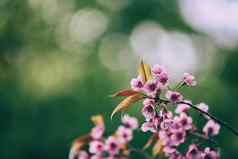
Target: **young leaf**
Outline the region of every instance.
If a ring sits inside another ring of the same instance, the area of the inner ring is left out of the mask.
[[[104,128],[104,119],[102,115],[94,115],[96,116],[92,116],[91,119],[93,123],[97,126],[103,126]]]
[[[143,99],[144,96],[143,95],[138,93],[139,94],[132,95],[126,98],[120,103],[119,103],[115,109],[113,111],[111,115],[111,120],[115,114],[116,113],[122,110],[126,109],[132,104],[142,99]]]
[[[111,97],[126,96],[130,96],[133,95],[138,94],[138,92],[130,89],[125,89],[127,90],[122,90],[118,92],[114,93],[116,94],[111,95]]]
[[[150,66],[148,64],[144,64],[142,60],[141,62],[138,70],[139,75],[142,77],[143,83],[144,83],[152,78]]]
[[[158,139],[158,140],[154,146],[152,152],[153,150],[153,156],[156,156],[160,154],[163,146],[162,141],[163,140]]]
[[[143,150],[145,150],[156,140],[158,135],[156,134],[155,134],[151,136],[146,143],[143,148]]]
[[[80,151],[82,147],[83,146],[88,143],[89,143],[91,139],[90,135],[85,135],[81,136],[74,141],[71,147],[69,155],[69,159],[74,159]]]

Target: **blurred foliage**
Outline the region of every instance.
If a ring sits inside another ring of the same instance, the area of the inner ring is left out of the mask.
[[[72,0],[68,1],[58,0],[0,0],[0,142],[0,159],[50,159],[54,158],[61,159],[67,158],[69,148],[73,139],[80,135],[88,132],[92,126],[89,119],[91,115],[102,113],[105,117],[110,132],[114,130],[119,116],[112,121],[109,118],[111,112],[118,101],[113,101],[107,96],[118,89],[129,87],[129,81],[131,77],[128,73],[120,70],[111,71],[102,64],[98,56],[98,50],[100,38],[91,43],[80,46],[76,45],[66,45],[70,41],[64,34],[58,38],[57,28],[64,17],[64,13],[67,15],[85,7],[97,8],[102,10],[112,19],[105,34],[120,33],[129,34],[136,25],[144,20],[155,20],[168,30],[179,30],[188,33],[199,34],[186,24],[178,13],[177,1],[157,0],[128,0],[129,4],[125,7],[116,11],[99,4],[94,0]],[[238,88],[238,49],[229,50],[220,48],[215,58],[216,68],[206,73],[200,74],[202,80],[198,87],[191,90],[184,88],[185,96],[193,99],[195,104],[203,101],[209,104],[212,113],[237,127],[238,116],[236,114],[237,110]],[[224,128],[218,139],[221,147],[221,153],[224,159],[238,159],[237,151],[238,147],[238,139]],[[144,144],[147,136],[138,138],[133,142],[138,147]],[[140,118],[140,106],[136,105],[130,112]],[[53,2],[57,2],[59,9],[58,11]],[[59,44],[60,37],[66,39]],[[136,65],[131,70],[136,70]],[[67,46],[62,47],[63,43]]]

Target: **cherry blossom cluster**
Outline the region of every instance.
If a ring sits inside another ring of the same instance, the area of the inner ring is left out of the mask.
[[[71,148],[69,159],[125,159],[131,157],[131,152],[136,152],[141,155],[143,159],[150,159],[163,156],[169,159],[220,159],[220,154],[214,137],[219,134],[220,129],[220,125],[225,127],[236,135],[238,136],[238,131],[226,123],[209,113],[209,108],[207,104],[203,103],[195,105],[189,100],[184,98],[179,88],[186,87],[192,87],[197,85],[197,82],[193,74],[185,73],[179,82],[175,85],[171,84],[169,76],[165,69],[159,65],[155,65],[151,68],[142,61],[138,69],[139,75],[131,80],[131,88],[129,89],[122,90],[110,96],[113,97],[125,97],[114,109],[111,114],[111,118],[118,112],[127,109],[135,103],[142,100],[143,102],[143,106],[141,112],[144,117],[144,120],[139,129],[144,133],[153,133],[142,149],[134,148],[129,144],[133,137],[133,131],[139,127],[137,119],[128,115],[124,115],[121,119],[121,125],[117,128],[116,132],[106,138],[104,121],[102,116],[94,116],[92,120],[96,126],[91,129],[91,132],[76,139]],[[199,123],[191,117],[192,113],[191,110],[195,111],[199,119]],[[148,154],[146,149],[153,145],[152,156]]]
[[[166,156],[170,159],[219,159],[219,152],[215,148],[203,147],[198,143],[192,141],[185,152],[179,152],[179,146],[187,142],[189,136],[193,135],[199,139],[204,140],[211,140],[209,139],[218,134],[221,126],[208,116],[205,114],[200,114],[206,121],[205,126],[199,129],[195,124],[189,112],[192,104],[192,102],[184,99],[182,94],[178,90],[182,87],[186,86],[189,87],[196,86],[197,83],[194,76],[188,73],[185,73],[178,84],[174,88],[170,86],[169,82],[169,78],[168,74],[164,68],[159,65],[154,65],[151,70],[151,78],[144,82],[141,75],[131,80],[131,90],[139,92],[145,96],[143,103],[142,113],[145,118],[145,122],[142,124],[141,129],[144,132],[151,132],[158,135],[158,140],[161,140],[163,146],[162,150],[165,156]],[[208,112],[208,106],[204,102],[199,104],[195,107],[202,112]]]
[[[122,124],[118,128],[115,133],[110,136],[106,137],[104,136],[105,132],[105,128],[104,124],[96,124],[91,130],[90,134],[88,135],[88,139],[86,143],[85,142],[85,141],[79,139],[80,146],[81,147],[76,149],[72,146],[70,155],[69,159],[123,159],[128,158],[129,152],[128,147],[128,143],[132,140],[133,136],[133,131],[138,128],[138,123],[137,119],[128,115],[124,115],[121,120]],[[77,143],[73,144],[76,145]],[[82,146],[80,145],[85,144]]]

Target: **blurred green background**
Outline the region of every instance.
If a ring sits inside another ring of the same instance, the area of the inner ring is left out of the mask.
[[[92,126],[90,116],[99,113],[103,114],[107,123],[108,132],[114,131],[119,120],[120,116],[116,116],[112,122],[109,118],[110,113],[119,101],[110,99],[108,95],[120,89],[129,87],[129,80],[136,75],[136,68],[140,58],[144,58],[146,62],[151,64],[158,63],[166,66],[171,74],[172,81],[181,78],[183,72],[189,71],[195,74],[198,78],[199,83],[197,87],[192,89],[184,89],[184,96],[188,99],[192,99],[194,103],[205,102],[210,106],[210,111],[217,116],[238,128],[237,102],[238,96],[238,19],[238,7],[237,2],[224,0],[212,1],[165,0],[0,0],[0,159],[50,159],[54,158],[63,159],[67,158],[70,145],[74,138],[89,131]],[[222,158],[227,159],[238,159],[238,138],[223,128],[218,139],[220,145]],[[142,120],[140,112],[140,104],[128,111]],[[137,137],[135,142],[136,146],[143,145],[147,137]]]

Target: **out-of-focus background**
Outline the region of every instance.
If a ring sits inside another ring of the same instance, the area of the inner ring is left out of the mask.
[[[196,75],[199,83],[196,88],[184,89],[184,97],[194,100],[194,103],[205,102],[210,106],[210,111],[217,116],[238,128],[238,107],[237,103],[238,95],[238,1],[229,0],[97,0],[0,0],[0,159],[64,159],[68,157],[68,152],[72,140],[81,134],[87,133],[93,125],[90,121],[90,116],[101,112],[105,117],[109,132],[114,130],[120,118],[119,113],[112,122],[108,116],[119,101],[110,99],[108,95],[120,89],[129,87],[129,82],[131,78],[136,76],[136,68],[141,57],[148,63],[153,64],[158,63],[165,66],[169,71],[172,81],[181,79],[183,72],[190,72]],[[223,128],[218,139],[223,159],[238,159],[238,138]],[[128,111],[141,119],[140,106],[138,105]],[[142,145],[147,137],[139,137],[135,142],[137,146]]]

